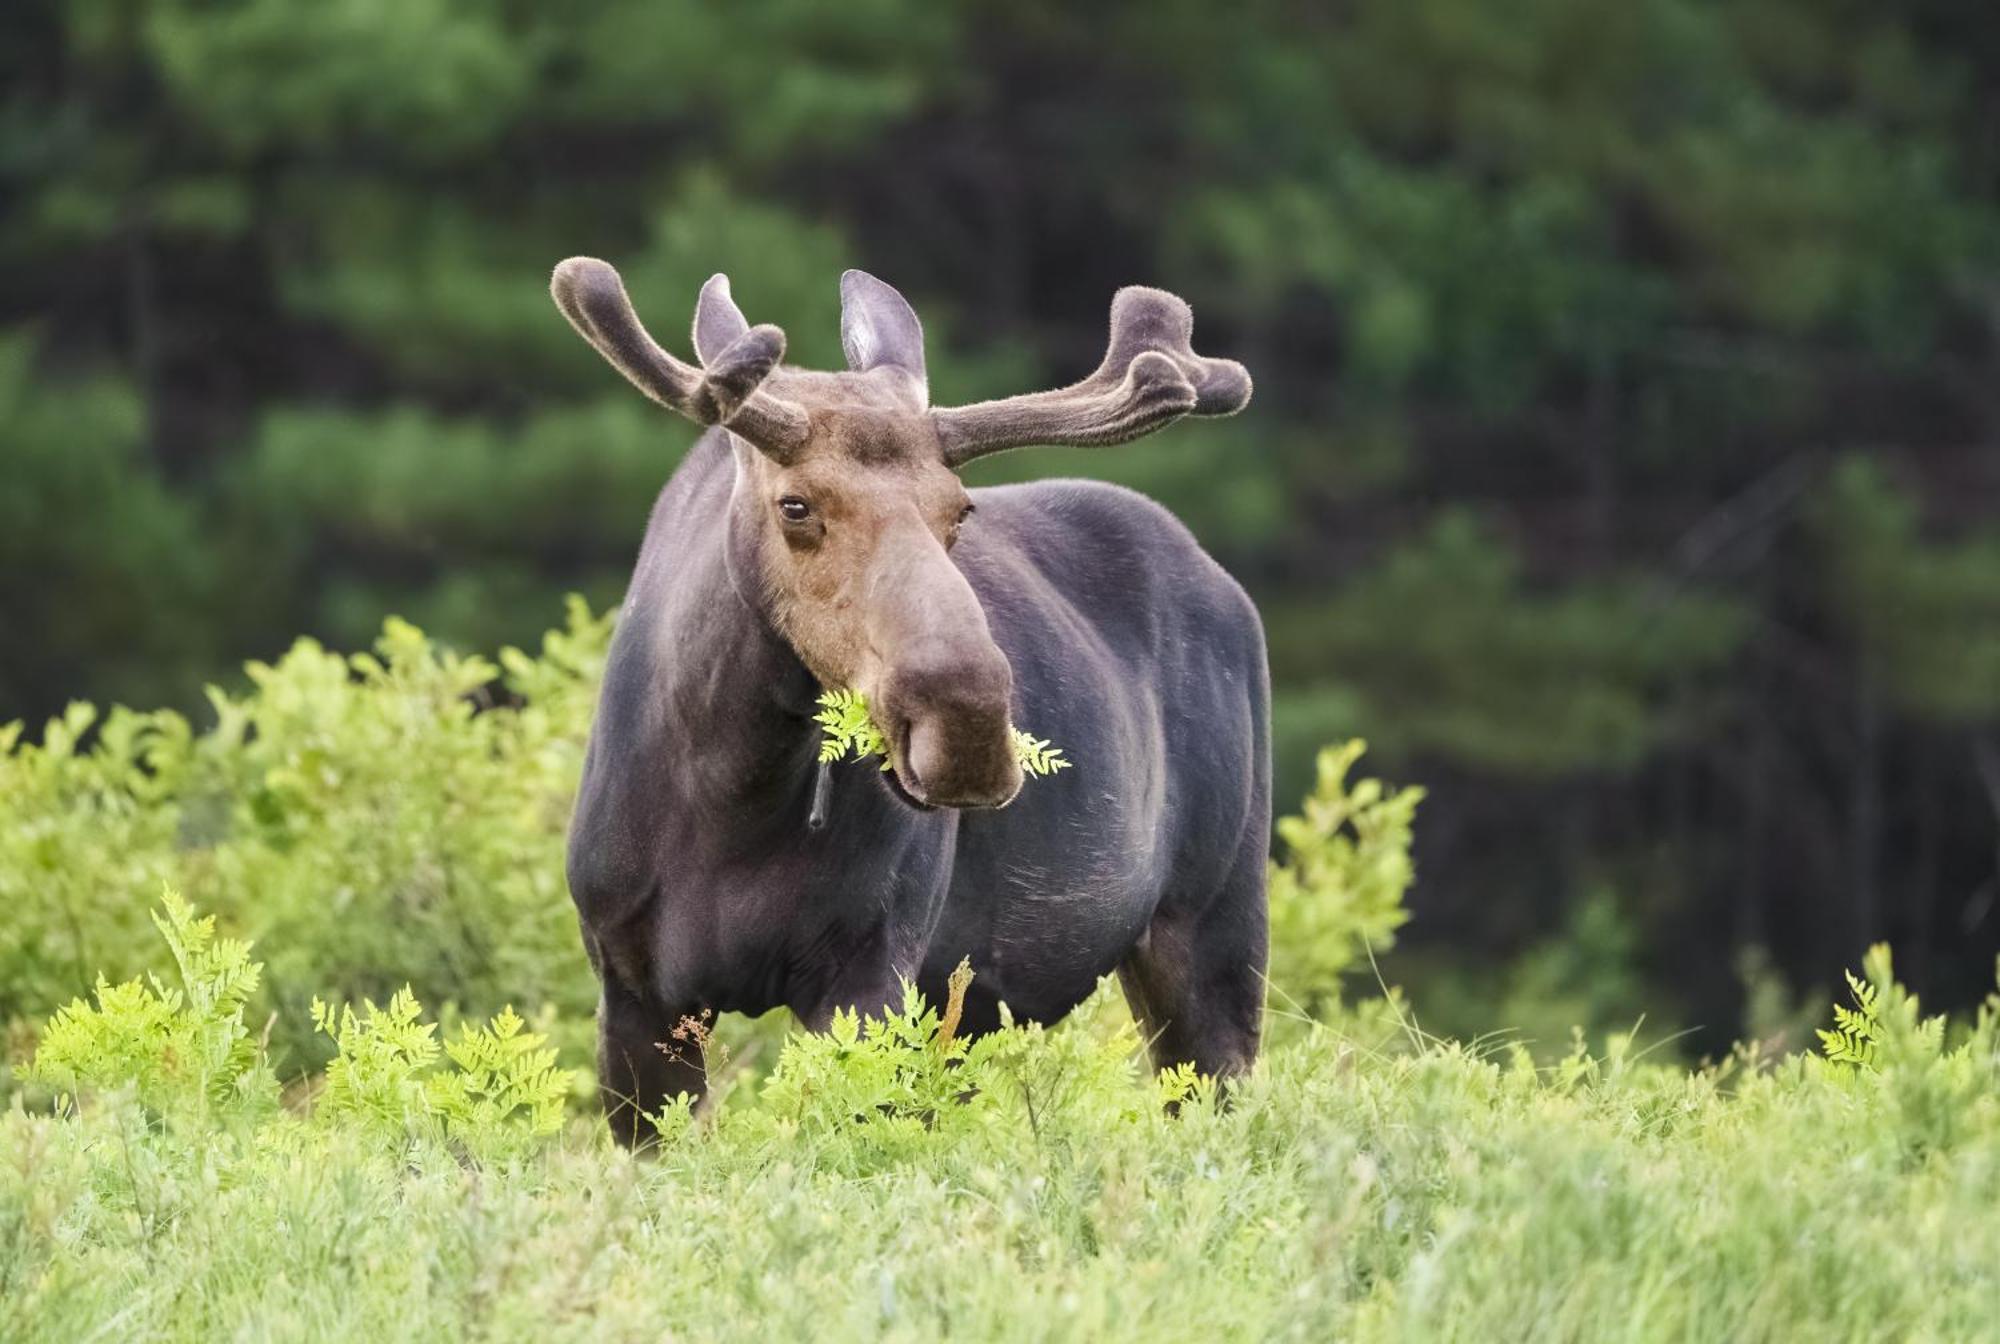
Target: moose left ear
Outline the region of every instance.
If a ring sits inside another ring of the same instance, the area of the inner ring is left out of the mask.
[[[911,306],[896,289],[863,271],[851,269],[844,273],[841,282],[842,310],[842,343],[850,370],[862,373],[884,365],[897,368],[912,376],[920,400],[927,403],[927,376],[921,323]]]
[[[718,272],[705,283],[699,294],[693,324],[692,339],[697,357],[705,366],[751,329],[747,320],[733,301],[727,276]]]

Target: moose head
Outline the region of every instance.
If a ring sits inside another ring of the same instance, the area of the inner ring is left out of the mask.
[[[1191,347],[1192,314],[1184,300],[1155,289],[1127,286],[1113,298],[1108,352],[1095,372],[1069,387],[954,408],[930,408],[922,328],[912,308],[894,288],[856,269],[842,276],[842,338],[848,372],[817,372],[781,366],[786,341],[779,327],[748,324],[719,273],[699,293],[691,334],[699,368],[663,351],[641,324],[613,266],[581,256],[561,262],[551,279],[554,301],[578,332],[645,395],[698,423],[727,429],[737,464],[728,535],[739,586],[764,605],[764,614],[822,685],[860,689],[888,740],[894,778],[903,797],[921,807],[1001,807],[1013,799],[1023,783],[1010,738],[1011,671],[976,595],[951,555],[976,508],[955,469],[983,455],[1023,445],[1106,445],[1131,441],[1187,415],[1226,416],[1248,404],[1252,382],[1241,364],[1196,356]]]

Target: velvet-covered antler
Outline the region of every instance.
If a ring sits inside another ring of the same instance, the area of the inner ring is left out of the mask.
[[[1253,384],[1245,367],[1231,360],[1201,358],[1191,349],[1192,311],[1182,299],[1161,290],[1131,285],[1118,291],[1112,303],[1108,352],[1096,372],[1068,387],[933,412],[947,464],[956,467],[986,454],[1024,445],[1105,445],[1125,442],[1162,428],[1185,415],[1226,416],[1241,410],[1249,401]]]
[[[555,267],[550,290],[557,305],[576,330],[636,387],[651,398],[703,425],[721,424],[765,452],[783,460],[804,444],[810,427],[803,409],[760,386],[785,353],[785,336],[777,326],[761,325],[742,331],[701,368],[684,363],[661,348],[641,325],[615,268],[596,258],[572,257]]]

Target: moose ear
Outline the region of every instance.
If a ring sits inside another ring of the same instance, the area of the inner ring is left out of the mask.
[[[718,272],[706,282],[699,294],[693,323],[692,340],[698,360],[707,365],[751,329],[747,320],[732,300],[728,276]]]
[[[842,307],[842,344],[850,370],[861,373],[883,366],[896,367],[912,377],[920,397],[927,401],[927,379],[921,322],[909,304],[896,289],[863,271],[851,269],[843,274],[841,285]]]

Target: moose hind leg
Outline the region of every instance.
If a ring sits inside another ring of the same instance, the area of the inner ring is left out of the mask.
[[[1191,911],[1165,900],[1141,942],[1118,968],[1122,988],[1143,1032],[1147,1035],[1155,1068],[1163,1069],[1189,1063],[1200,1073],[1224,1080],[1247,1072],[1255,1061],[1261,1037],[1268,945],[1264,858],[1261,844],[1239,861],[1221,891],[1204,906]]]
[[[705,1094],[706,1080],[700,1046],[695,1040],[674,1040],[673,1032],[685,1014],[657,1010],[642,999],[607,983],[600,1003],[598,1065],[600,1098],[614,1138],[631,1149],[650,1147],[658,1136],[650,1117],[658,1114],[672,1098],[684,1092],[700,1099]]]

